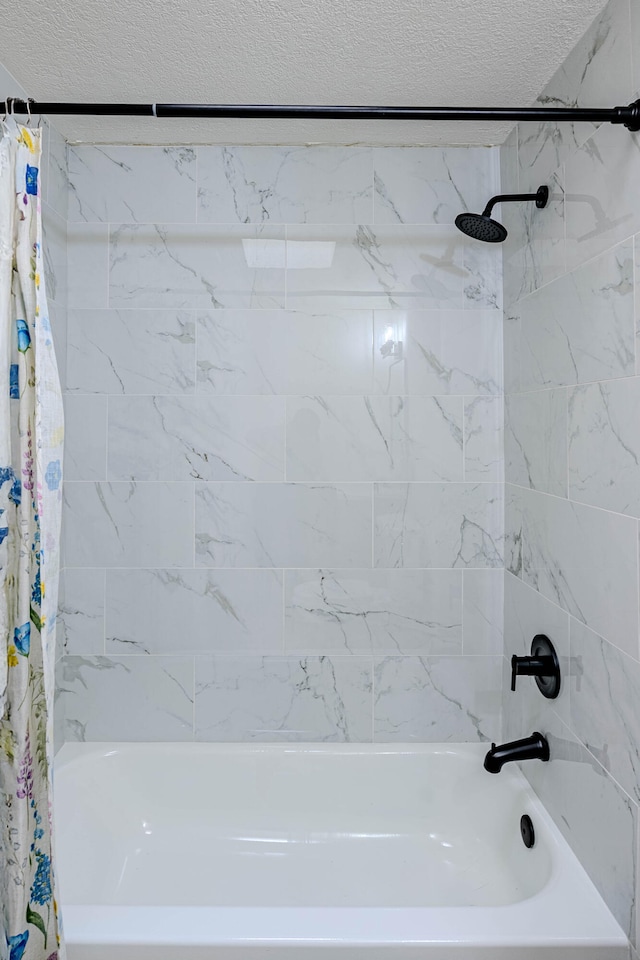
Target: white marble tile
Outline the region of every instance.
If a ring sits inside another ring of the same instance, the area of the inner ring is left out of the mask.
[[[108,483],[70,482],[65,484],[63,520],[63,544],[67,563],[71,566],[103,567],[134,566],[169,566],[178,567],[191,566],[193,562],[193,484],[170,482],[139,483],[127,482]]]
[[[196,150],[187,146],[166,147],[97,145],[69,146],[68,163],[68,220],[84,222],[100,221],[109,222],[191,222],[196,220]]]
[[[193,313],[176,310],[70,310],[68,324],[68,390],[76,393],[137,394],[176,394],[193,393],[195,386],[195,323]]]
[[[43,200],[59,214],[63,219],[67,221],[68,185],[68,178],[67,143],[58,131],[48,122],[47,127],[48,146],[45,166],[44,157],[42,165],[45,172],[42,185],[43,191]]]
[[[505,475],[508,482],[560,496],[567,497],[567,391],[562,389],[540,391],[533,393],[505,396]]]
[[[631,79],[631,47],[629,35],[629,0],[610,0],[558,69],[535,102],[543,107],[608,107],[626,103],[632,98]],[[594,132],[596,125],[581,121],[573,123],[521,123],[520,128],[520,188],[528,190],[541,183],[578,147]]]
[[[503,397],[466,397],[464,405],[464,478],[468,481],[502,481],[504,477],[503,432]]]
[[[181,570],[171,569],[137,570],[128,569],[107,571],[106,610],[106,653],[184,654],[229,653],[236,652],[281,653],[283,648],[283,597],[282,572],[275,570]]]
[[[47,299],[63,308],[67,303],[70,292],[68,288],[68,244],[67,225],[64,219],[51,207],[42,201],[41,208],[42,214],[44,279]]]
[[[302,659],[278,657],[264,658],[241,658],[218,657],[196,659],[196,700],[195,717],[196,739],[202,741],[371,741],[371,658],[346,658],[309,657]]]
[[[358,223],[371,221],[373,209],[372,193],[373,179],[371,149],[358,147],[225,146],[198,148],[198,221],[203,222],[230,223]]]
[[[626,241],[584,266],[562,277],[520,301],[517,307],[520,324],[520,389],[524,391],[628,376],[634,374],[633,257],[631,241]]]
[[[623,126],[603,124],[581,148],[573,153],[566,161],[566,184],[565,207],[567,242],[567,264],[570,269],[589,260],[640,230],[640,196],[636,188],[640,172],[640,134],[631,134]]]
[[[571,499],[640,518],[640,378],[632,378],[580,386],[569,392],[569,491]]]
[[[371,564],[371,485],[363,483],[339,484],[267,483],[211,483],[196,483],[196,563],[200,566],[223,567],[319,567],[323,566],[362,567]]]
[[[502,387],[502,318],[499,311],[491,310],[466,311],[460,310],[441,311],[376,312],[374,320],[374,373],[377,392],[390,395],[435,395],[458,394],[500,395]],[[401,352],[388,346],[390,341],[402,343]]]
[[[521,372],[521,357],[522,343],[520,309],[520,304],[516,303],[510,307],[506,307],[504,312],[503,333],[504,368],[504,394],[514,393],[520,390],[522,381]]]
[[[374,682],[374,739],[379,742],[429,741],[433,742],[493,740],[499,737],[502,656],[489,657],[392,657],[375,661]]]
[[[325,654],[345,653],[456,654],[462,653],[462,579],[459,571],[389,570],[322,570],[293,570],[285,572],[285,648],[287,652]]]
[[[100,654],[104,653],[105,571],[98,569],[67,568],[62,571],[59,605],[57,641],[64,653],[81,655]]]
[[[551,759],[548,763],[523,764],[524,771],[539,796],[617,920],[628,935],[633,935],[633,923],[636,874],[636,846],[638,827],[638,808],[607,774],[603,768],[551,710],[549,720],[542,731],[549,740]]]
[[[285,254],[284,227],[269,226],[161,224],[135,225],[125,224],[111,229],[110,242],[109,294],[111,306],[123,307],[171,307],[199,309],[232,307],[241,308],[284,307],[285,275]]]
[[[553,711],[567,723],[570,719],[570,702],[571,692],[581,667],[570,659],[569,628],[569,615],[535,590],[510,574],[505,573],[504,625],[504,652],[506,664],[505,682],[503,686],[503,715],[505,727],[504,736],[506,740],[525,737],[545,724],[549,713]],[[510,662],[512,655],[530,656],[532,639],[539,634],[544,634],[551,640],[558,656],[561,670],[561,686],[559,696],[553,700],[545,699],[539,691],[534,678],[522,676],[517,677],[515,693],[510,690],[511,678]]]
[[[637,558],[637,522],[633,519],[529,490],[522,490],[523,520],[523,580],[578,619],[626,651],[636,655],[638,647]]]
[[[534,201],[501,204],[499,217],[510,233],[503,245],[505,298],[509,303],[551,282],[566,271],[564,166],[553,174],[548,176],[543,184],[536,183],[527,191],[535,193],[541,184],[549,188],[549,198],[545,208],[537,208]]]
[[[483,209],[490,196],[498,192],[498,152],[496,148],[474,147],[389,147],[373,149],[375,183],[375,223],[451,224],[460,211],[474,211]]]
[[[310,393],[348,395],[370,394],[373,390],[373,316],[371,311],[348,310],[341,314],[311,313],[276,310],[221,310],[198,314],[197,321],[197,391],[203,393],[228,394],[299,394]]]
[[[465,244],[463,254],[463,265],[466,273],[463,292],[463,305],[465,309],[474,310],[482,310],[487,309],[502,310],[503,300],[503,251],[493,244],[489,244],[469,239]]]
[[[65,431],[64,460],[64,473],[65,481],[96,480],[107,480],[107,396],[78,396],[66,394],[64,398]]]
[[[463,480],[462,399],[457,397],[339,397],[314,396],[287,398],[287,480],[340,480],[344,481],[371,480]]]
[[[68,656],[62,660],[62,677],[58,701],[65,713],[65,733],[67,741],[170,741],[191,740],[193,736],[193,659],[184,657],[92,657]]]
[[[515,193],[519,192],[519,161],[518,156],[519,126],[517,123],[512,129],[500,147],[500,154],[499,158],[500,168],[500,192],[509,193]]]
[[[68,304],[70,308],[108,308],[109,258],[109,228],[107,224],[95,223],[88,224],[78,223],[67,223],[67,234]]]
[[[279,397],[119,397],[109,398],[108,467],[109,478],[116,480],[284,480],[285,400]]]
[[[504,550],[505,562],[505,570],[509,571],[515,577],[522,578],[523,551],[522,547],[523,525],[523,497],[524,491],[510,483],[506,483],[504,491],[505,501],[505,546]]]
[[[502,484],[446,483],[381,483],[375,485],[374,504],[375,508],[374,561],[376,567],[501,567],[503,563],[503,507]]]
[[[468,276],[463,263],[464,239],[454,226],[373,225],[356,227],[324,226],[292,226],[287,228],[287,308],[316,310],[365,309],[413,309],[460,308],[463,304],[463,292]]]
[[[571,657],[579,663],[580,671],[573,683],[571,693],[571,729],[605,768],[637,803],[640,799],[640,719],[637,708],[640,697],[640,663],[623,653],[573,618],[571,624]]]
[[[468,655],[503,655],[504,571],[501,569],[466,569],[462,572],[463,594],[463,654]]]
[[[635,324],[636,333],[635,340],[635,370],[636,374],[640,374],[640,294],[635,297],[635,315],[636,319]],[[633,276],[634,290],[640,290],[640,235],[634,236],[634,263]]]
[[[630,13],[631,31],[630,31],[632,55],[632,76],[633,90],[632,97],[637,98],[640,94],[640,57],[637,52],[640,48],[640,5],[637,0],[631,0],[630,5]],[[640,935],[640,928],[637,933]]]

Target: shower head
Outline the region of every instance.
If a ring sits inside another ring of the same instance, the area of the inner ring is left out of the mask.
[[[498,202],[534,200],[537,208],[544,208],[548,202],[549,192],[548,187],[542,185],[535,194],[525,194],[499,195],[491,198],[482,214],[468,213],[460,213],[455,220],[455,225],[460,231],[471,238],[491,243],[503,242],[509,233],[504,226],[490,216],[493,208]]]
[[[483,214],[467,213],[462,213],[457,216],[455,220],[455,224],[459,230],[471,238],[491,243],[502,242],[506,237],[508,233],[505,227],[497,221]]]

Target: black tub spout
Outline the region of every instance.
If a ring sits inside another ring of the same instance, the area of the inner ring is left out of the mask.
[[[491,750],[485,755],[484,769],[493,774],[498,774],[505,763],[530,759],[537,759],[548,762],[550,756],[548,740],[540,733],[535,731],[530,737],[498,745],[492,743]]]

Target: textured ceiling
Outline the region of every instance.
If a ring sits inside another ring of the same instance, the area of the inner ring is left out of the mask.
[[[19,17],[10,0],[0,0],[3,26],[2,62],[36,100],[63,100],[154,102],[307,103],[529,106],[604,4],[604,0],[99,0],[21,0]],[[162,120],[124,118],[60,117],[55,123],[68,140],[89,142],[190,143],[500,143],[511,125],[481,122],[355,121]]]

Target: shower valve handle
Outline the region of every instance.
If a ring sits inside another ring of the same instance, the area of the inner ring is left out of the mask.
[[[522,675],[534,676],[540,692],[547,698],[554,699],[559,695],[561,682],[559,661],[554,647],[548,637],[540,634],[535,636],[532,641],[530,656],[522,656],[513,655],[511,661],[511,692],[516,691],[517,676]]]
[[[551,656],[538,657],[528,656],[520,657],[513,655],[511,661],[511,690],[516,691],[516,679],[518,675],[523,675],[541,677],[547,676],[553,673],[553,662]]]

